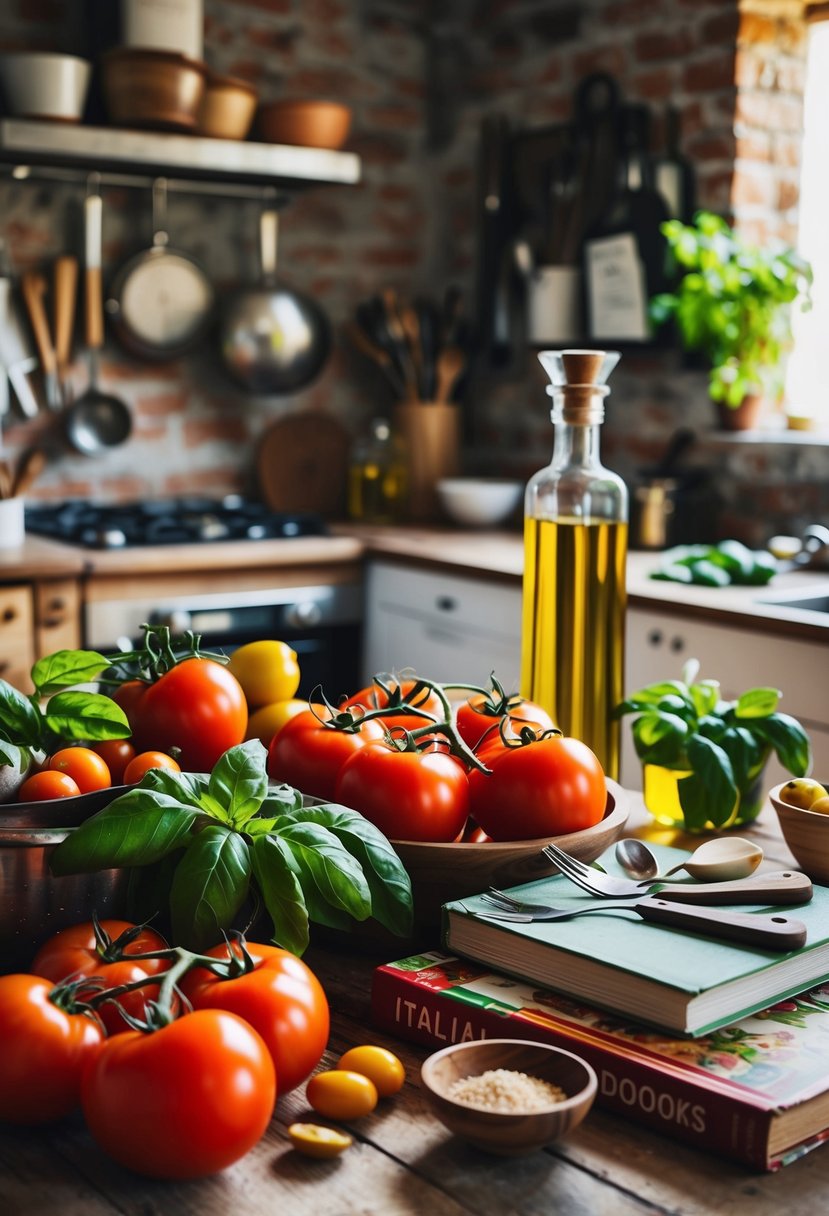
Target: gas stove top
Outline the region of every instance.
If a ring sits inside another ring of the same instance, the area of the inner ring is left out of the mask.
[[[59,504],[26,508],[26,531],[94,549],[114,549],[139,546],[204,543],[232,540],[265,540],[327,535],[328,529],[321,518],[312,514],[286,514],[274,512],[263,504],[232,495],[218,500],[196,497],[156,500],[135,504],[103,504],[80,500],[69,500]]]

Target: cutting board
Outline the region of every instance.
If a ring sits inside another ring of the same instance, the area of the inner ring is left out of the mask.
[[[351,439],[349,432],[335,417],[320,413],[289,414],[272,422],[262,434],[257,448],[256,463],[261,498],[273,510],[288,512],[315,512],[327,518],[341,518],[345,515],[347,474]]]

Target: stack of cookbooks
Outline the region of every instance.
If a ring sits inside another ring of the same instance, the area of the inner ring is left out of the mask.
[[[534,1038],[576,1051],[596,1067],[603,1104],[690,1143],[764,1169],[776,1169],[829,1137],[829,889],[815,885],[811,901],[794,907],[744,906],[730,911],[801,921],[806,931],[806,945],[783,952],[716,938],[642,920],[631,908],[598,907],[599,902],[559,875],[512,889],[513,896],[558,907],[595,905],[595,911],[572,920],[519,923],[491,919],[492,907],[479,895],[444,905],[443,945],[447,953],[423,954],[376,969],[372,1006],[377,1026],[433,1046],[480,1037]],[[657,850],[663,871],[688,855],[665,848]],[[612,853],[599,859],[610,870]]]
[[[372,991],[372,1022],[396,1036],[438,1048],[454,1042],[485,1038],[520,1038],[552,1044],[575,1052],[594,1066],[599,1079],[598,1104],[683,1142],[759,1169],[774,1170],[795,1160],[829,1138],[829,981],[699,1038],[677,1037],[575,1001],[535,984],[516,980],[482,965],[439,952],[428,952],[382,966],[375,970]]]

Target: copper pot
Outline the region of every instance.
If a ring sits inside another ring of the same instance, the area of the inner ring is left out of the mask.
[[[207,68],[204,63],[175,52],[145,48],[116,47],[105,54],[101,59],[103,92],[110,121],[118,126],[177,131],[194,131],[206,85]]]

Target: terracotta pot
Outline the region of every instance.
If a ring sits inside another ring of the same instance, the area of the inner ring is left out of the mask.
[[[718,416],[720,429],[732,431],[742,431],[755,429],[757,425],[764,406],[764,398],[761,394],[746,395],[738,407],[734,408],[726,406],[722,403],[717,403]]]

